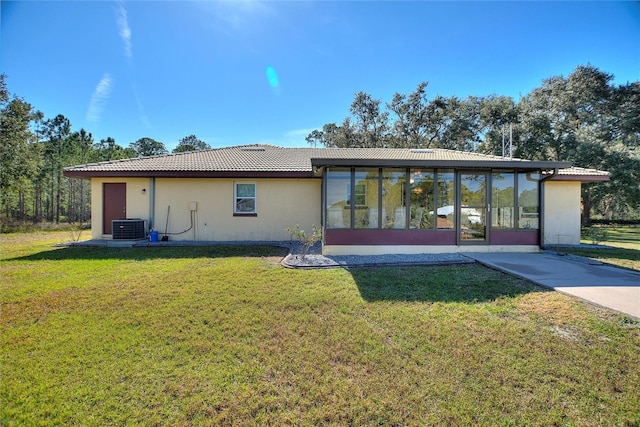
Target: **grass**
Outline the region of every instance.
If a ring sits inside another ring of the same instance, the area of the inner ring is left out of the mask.
[[[640,323],[477,265],[365,269],[289,270],[277,264],[283,252],[273,248],[51,248],[51,244],[69,237],[65,234],[3,235],[0,256],[1,347],[0,424],[8,426],[215,425],[640,425]]]
[[[606,240],[599,243],[613,247],[613,249],[600,249],[596,248],[592,249],[587,248],[573,249],[567,249],[563,248],[562,251],[573,254],[600,260],[600,261],[619,266],[635,270],[640,271],[640,227],[618,227],[614,228],[606,228]],[[592,244],[591,240],[583,240],[582,243],[587,244]]]

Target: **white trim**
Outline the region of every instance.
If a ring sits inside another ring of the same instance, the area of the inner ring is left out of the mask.
[[[233,202],[233,210],[234,214],[240,214],[238,215],[247,214],[257,214],[257,183],[254,181],[233,181],[233,191],[234,195]],[[248,185],[254,185],[254,197],[240,197],[247,199],[254,199],[254,207],[253,211],[237,211],[237,202],[238,198],[237,191],[237,187],[239,184]]]

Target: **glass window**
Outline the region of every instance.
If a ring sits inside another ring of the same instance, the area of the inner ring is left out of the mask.
[[[412,169],[410,171],[410,228],[415,229],[434,229],[434,170]]]
[[[515,193],[514,182],[515,177],[513,171],[506,171],[502,172],[496,171],[492,175],[491,209],[492,227],[498,229],[513,229],[515,225],[514,211],[515,207],[514,202],[514,197]]]
[[[453,229],[455,226],[455,176],[453,170],[439,170],[437,176],[437,191],[436,198],[437,208],[436,229]]]
[[[383,169],[382,176],[382,209],[383,213],[382,224],[382,228],[389,228],[402,229],[406,228],[406,206],[405,201],[406,169]]]
[[[350,216],[350,201],[351,173],[350,168],[330,168],[326,174],[326,222],[325,226],[330,229],[339,228],[350,228]]]
[[[354,228],[379,228],[379,218],[380,214],[379,210],[378,201],[379,168],[356,168],[354,176],[354,195],[353,199],[354,205]],[[382,219],[387,213],[382,212]]]
[[[467,240],[484,241],[486,237],[487,181],[488,175],[484,172],[460,173],[460,215],[459,219],[460,229],[460,240]]]
[[[236,182],[234,188],[234,213],[243,214],[256,214],[256,183],[250,183]]]
[[[367,207],[367,182],[357,182],[354,187],[354,203],[356,207]]]
[[[540,173],[535,172],[518,173],[518,211],[519,215],[518,224],[518,228],[523,229],[539,229],[539,204],[538,189],[540,177]]]

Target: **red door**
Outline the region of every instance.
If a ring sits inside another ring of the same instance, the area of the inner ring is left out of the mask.
[[[126,218],[126,183],[103,183],[103,234],[112,234],[112,220],[122,219]]]

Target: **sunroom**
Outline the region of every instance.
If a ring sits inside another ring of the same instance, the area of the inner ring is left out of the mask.
[[[345,159],[311,159],[314,166],[323,170],[322,199],[325,253],[353,253],[357,246],[356,253],[413,252],[438,252],[500,250],[517,251],[538,251],[542,241],[544,190],[544,181],[556,174],[558,168],[566,165],[561,162],[526,162],[497,158],[490,164],[476,165],[469,161],[454,165],[449,162],[410,164],[405,166],[363,165],[361,160],[353,159],[354,165],[345,165]]]

